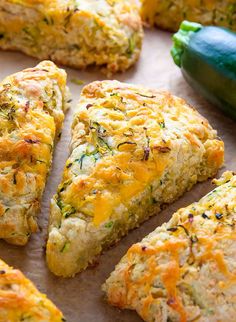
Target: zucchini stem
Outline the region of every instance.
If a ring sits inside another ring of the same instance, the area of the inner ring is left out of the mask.
[[[173,46],[171,50],[171,54],[176,65],[180,67],[181,67],[181,59],[182,55],[190,40],[193,34],[197,32],[203,28],[201,24],[193,22],[185,21],[183,21],[180,26],[180,28],[178,32],[174,34],[172,38],[173,40]]]

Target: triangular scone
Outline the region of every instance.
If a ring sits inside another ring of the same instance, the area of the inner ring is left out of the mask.
[[[164,204],[171,203],[196,183],[214,175],[223,162],[224,150],[223,142],[216,137],[216,132],[210,127],[209,123],[183,100],[173,96],[169,93],[121,83],[116,81],[93,82],[84,88],[72,126],[72,134],[71,153],[64,170],[63,179],[51,203],[51,210],[47,248],[47,259],[49,267],[56,275],[71,276],[88,266],[102,250],[117,241],[131,229],[136,227],[150,216],[158,212]]]
[[[221,321],[234,322],[236,311],[236,233],[235,229],[236,211],[236,176],[227,171],[220,180],[214,182],[219,186],[199,201],[175,213],[169,222],[159,227],[140,242],[131,247],[103,286],[103,290],[107,293],[108,302],[118,307],[135,310],[147,322],[187,321],[212,322]]]
[[[32,282],[25,277],[20,270],[11,268],[0,259],[0,322],[18,322],[22,321],[33,322],[60,322],[65,321],[61,312],[46,296],[38,291]]]
[[[104,66],[109,72],[124,71],[136,62],[140,54],[142,43],[143,33],[142,24],[138,9],[134,0],[81,0],[77,1],[65,0],[22,0],[18,1],[14,0],[0,0],[0,48],[7,49],[19,50],[27,54],[40,59],[50,59],[56,62],[78,68],[84,68],[90,65]]]
[[[54,145],[54,139],[59,136],[64,118],[64,111],[66,107],[67,88],[66,87],[66,75],[65,71],[58,68],[51,62],[45,61],[35,67],[30,68],[10,76],[0,83],[0,237],[11,243],[19,245],[24,245],[28,240],[31,233],[37,231],[37,225],[36,218],[45,184],[47,175],[51,166],[52,156]]]

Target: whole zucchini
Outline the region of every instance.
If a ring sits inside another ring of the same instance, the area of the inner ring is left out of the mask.
[[[236,33],[224,28],[211,26],[205,27],[200,24],[186,21],[183,21],[178,32],[173,37],[173,45],[171,52],[174,61],[181,69],[183,75],[189,84],[212,103],[216,105],[236,120]]]

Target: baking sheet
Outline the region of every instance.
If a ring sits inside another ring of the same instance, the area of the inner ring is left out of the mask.
[[[55,192],[57,186],[60,181],[64,164],[68,154],[68,146],[70,139],[70,128],[73,112],[73,108],[78,100],[82,87],[70,82],[74,78],[82,80],[87,84],[92,81],[105,79],[104,75],[93,69],[82,71],[67,69],[68,81],[72,94],[73,101],[71,110],[67,113],[62,137],[56,148],[51,175],[49,176],[42,204],[42,210],[39,218],[40,232],[32,236],[28,245],[22,248],[9,245],[4,242],[0,241],[0,257],[10,265],[20,269],[31,279],[42,292],[46,293],[63,312],[68,322],[136,322],[141,321],[135,312],[119,310],[111,307],[104,301],[101,285],[130,246],[170,218],[171,214],[179,208],[197,200],[212,189],[211,181],[196,185],[193,189],[165,210],[145,223],[139,228],[131,232],[116,245],[102,255],[98,265],[83,272],[74,278],[68,279],[57,278],[48,271],[45,262],[45,252],[44,248],[46,238],[50,199]],[[204,115],[218,131],[219,136],[224,140],[226,147],[226,160],[224,169],[236,170],[236,123],[226,117],[214,107],[209,104],[189,87],[183,79],[179,70],[173,63],[169,53],[171,45],[171,33],[155,30],[146,30],[143,49],[141,58],[137,65],[126,73],[113,76],[118,80],[167,90],[186,99]],[[38,61],[17,53],[7,52],[0,52],[0,78],[25,68],[34,66]]]

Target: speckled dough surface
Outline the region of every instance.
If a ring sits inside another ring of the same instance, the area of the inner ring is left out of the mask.
[[[12,75],[4,79],[0,86],[0,238],[3,238],[12,244],[23,245],[27,242],[31,233],[37,231],[37,214],[39,210],[41,199],[45,186],[47,176],[51,166],[54,141],[60,137],[67,101],[66,72],[57,67],[52,62],[46,61],[34,67]]]
[[[49,236],[47,246],[47,261],[51,271],[60,276],[71,276],[85,268],[94,261],[101,251],[116,242],[131,229],[136,227],[150,216],[160,211],[163,205],[170,204],[199,181],[203,181],[215,175],[223,163],[224,159],[224,143],[217,138],[217,134],[205,119],[183,100],[172,95],[168,92],[161,91],[114,81],[104,81],[94,82],[84,87],[72,125],[72,131],[71,154],[65,165],[62,181],[58,188],[57,193],[52,200],[49,227]]]
[[[21,322],[25,321],[30,322],[61,322],[65,321],[62,314],[50,300],[48,300],[46,296],[38,291],[30,280],[29,280],[18,270],[10,267],[0,259],[0,322]]]
[[[50,59],[58,63],[79,68],[84,68],[90,65],[96,65],[104,67],[108,73],[125,70],[135,63],[139,56],[141,48],[143,34],[141,21],[137,8],[134,4],[135,0],[66,0],[55,0],[51,1],[47,0],[2,0],[0,3],[0,48],[14,50],[19,50],[31,56],[41,59]]]
[[[235,299],[236,295],[235,283],[236,279],[236,245],[235,230],[236,208],[236,177],[230,172],[226,172],[221,179],[214,181],[219,186],[200,200],[176,212],[168,222],[159,227],[140,242],[131,247],[103,286],[110,303],[121,308],[135,309],[146,322],[188,321],[210,322],[221,321],[231,322],[235,321],[236,303]]]
[[[151,25],[155,25],[161,28],[173,31],[177,31],[182,21],[186,20],[198,22],[204,25],[218,25],[236,30],[236,0],[164,0],[142,0],[142,5],[141,14],[144,21],[148,22]]]

